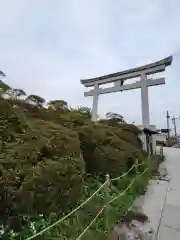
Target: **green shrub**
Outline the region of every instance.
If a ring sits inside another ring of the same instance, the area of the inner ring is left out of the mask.
[[[140,163],[143,161],[143,155],[141,149],[137,148],[137,146],[131,142],[125,141],[122,137],[122,131],[115,127],[109,126],[102,124],[98,124],[93,126],[84,126],[80,128],[79,133],[79,137],[81,144],[81,148],[83,156],[86,163],[86,172],[97,175],[99,174],[103,175],[109,172],[112,176],[116,176],[130,167],[134,164],[137,157]],[[136,141],[137,140],[136,136],[132,134]]]
[[[81,155],[79,139],[77,133],[60,125],[57,125],[51,122],[47,122],[39,120],[26,119],[26,117],[16,109],[12,109],[8,104],[9,109],[6,108],[6,114],[1,122],[2,127],[0,132],[1,136],[0,143],[1,147],[0,160],[0,191],[1,205],[0,210],[1,216],[0,221],[0,225],[4,226],[8,226],[8,231],[14,230],[21,231],[24,224],[28,222],[28,216],[35,216],[38,214],[47,214],[53,212],[59,213],[63,211],[67,211],[77,204],[80,198],[84,175],[85,168],[83,159]]]

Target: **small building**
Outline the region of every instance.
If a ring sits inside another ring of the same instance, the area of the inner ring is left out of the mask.
[[[140,139],[142,140],[143,146],[143,150],[144,150],[150,155],[155,154],[156,152],[156,139],[158,132],[156,131],[156,127],[155,125],[151,125],[147,126],[146,126],[141,125],[137,127],[141,130]]]
[[[165,134],[158,134],[156,137],[156,145],[159,146],[166,146],[167,144],[167,138]]]

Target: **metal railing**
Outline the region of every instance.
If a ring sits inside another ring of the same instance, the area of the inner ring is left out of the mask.
[[[101,214],[104,213],[104,220],[105,228],[108,230],[109,227],[108,224],[109,205],[119,198],[125,195],[127,191],[131,188],[136,181],[138,177],[142,176],[148,169],[148,166],[140,175],[139,172],[139,167],[146,163],[144,163],[138,164],[138,159],[136,162],[127,172],[116,178],[110,178],[109,174],[106,174],[106,179],[104,183],[87,199],[81,204],[76,208],[65,216],[60,219],[44,229],[29,237],[25,239],[28,240],[34,239],[39,236],[43,234],[64,221],[69,217],[79,210],[85,205],[89,202],[103,189],[104,189],[104,205],[96,215],[92,221],[90,223],[76,239],[76,240],[80,240],[90,228],[96,221]],[[109,200],[109,196],[110,184],[123,178],[128,175],[128,173],[132,171],[134,168],[136,172],[136,176],[132,179],[131,183],[127,186],[125,190],[117,195],[113,199]]]

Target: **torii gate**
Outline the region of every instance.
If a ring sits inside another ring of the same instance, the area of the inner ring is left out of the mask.
[[[98,117],[97,113],[98,109],[98,98],[100,94],[104,94],[109,93],[129,90],[141,88],[141,96],[142,118],[142,124],[147,126],[150,125],[149,106],[148,87],[160,85],[165,84],[165,78],[149,79],[146,77],[149,75],[165,71],[166,67],[171,65],[173,57],[169,55],[169,57],[153,63],[139,67],[115,73],[94,78],[88,79],[82,79],[81,82],[85,87],[94,87],[94,89],[84,93],[85,97],[89,96],[93,96],[92,115],[92,121],[96,121]],[[133,83],[123,85],[126,80],[130,79],[140,77],[140,81],[137,81]],[[104,88],[100,88],[99,86],[108,83],[114,83],[113,87]]]

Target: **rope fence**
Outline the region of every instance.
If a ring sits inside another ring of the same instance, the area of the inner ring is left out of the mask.
[[[128,176],[128,174],[136,165],[135,163],[127,172],[123,174],[119,177],[111,179],[112,182],[115,181],[119,180],[126,176],[127,174]]]
[[[62,222],[74,213],[78,211],[81,208],[93,198],[107,183],[107,181],[103,183],[91,196],[92,197],[90,197],[80,205],[71,212],[59,220],[54,223],[48,227],[39,232],[32,236],[26,239],[26,240],[30,240],[36,238],[36,237],[41,235],[45,232],[49,230],[55,226],[61,223]]]
[[[111,203],[118,199],[120,197],[125,195],[125,194],[132,186],[137,179],[137,176],[135,179],[134,177],[132,181],[127,188],[121,193],[110,201],[109,203]],[[138,177],[142,176],[148,169],[147,167],[143,172],[144,173],[141,173]]]
[[[103,189],[104,191],[104,204],[100,211],[98,212],[94,218],[90,223],[76,239],[76,240],[80,240],[87,232],[90,228],[96,221],[101,214],[104,213],[104,221],[105,229],[108,230],[108,221],[109,205],[115,201],[116,200],[125,195],[128,190],[132,188],[133,184],[136,182],[137,178],[141,177],[149,168],[147,167],[140,175],[138,170],[140,166],[145,165],[145,162],[138,164],[138,159],[135,164],[126,172],[120,176],[116,178],[110,178],[109,174],[106,174],[106,179],[104,183],[87,199],[85,201],[72,211],[60,219],[49,226],[31,236],[25,239],[28,240],[34,239],[39,236],[45,234],[43,233],[47,232],[54,227],[60,224],[79,210],[85,205],[89,202]],[[117,196],[110,200],[109,201],[109,196],[110,184],[116,181],[119,181],[130,173],[134,168],[136,171],[136,177],[134,177],[130,183],[123,192],[119,193],[118,194]]]

